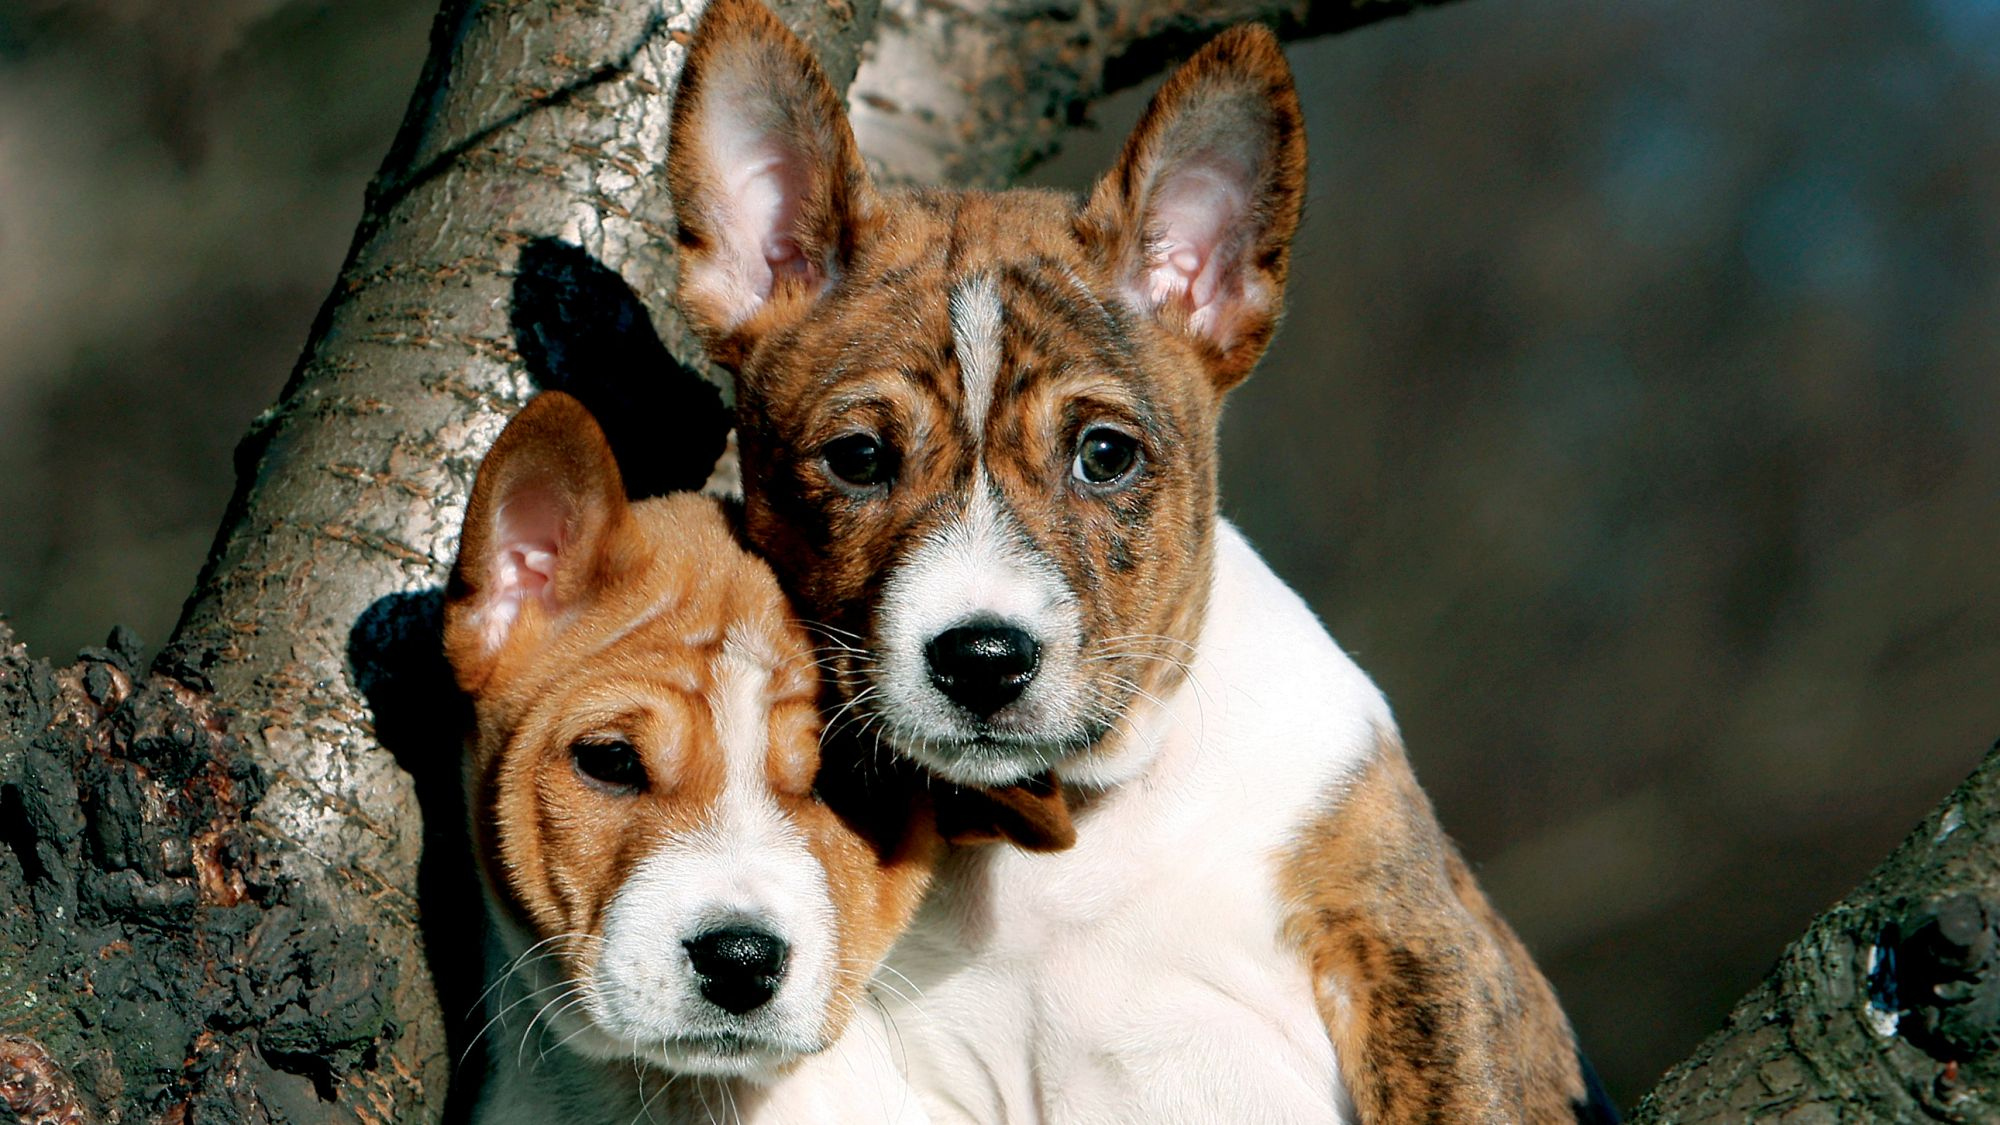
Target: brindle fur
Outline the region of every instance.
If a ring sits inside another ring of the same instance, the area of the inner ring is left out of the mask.
[[[739,421],[750,536],[793,584],[792,595],[825,623],[867,636],[881,582],[905,550],[957,515],[957,505],[936,500],[968,495],[980,459],[1026,536],[1061,568],[1080,601],[1086,636],[1149,634],[1190,640],[1207,576],[1207,514],[1215,510],[1215,465],[1198,436],[1213,430],[1219,400],[1205,380],[1157,381],[1146,373],[1160,368],[1129,310],[1094,296],[1108,284],[1070,231],[1074,204],[1055,193],[1023,192],[992,196],[916,193],[885,205],[878,241],[869,241],[813,314],[785,327],[760,344],[739,385]],[[967,430],[947,304],[953,280],[981,273],[996,276],[1006,314],[1002,367],[982,436]],[[1081,497],[1062,487],[1078,430],[1092,420],[1130,426],[1158,462],[1175,449],[1193,455],[1110,498]],[[903,453],[897,488],[883,500],[856,498],[828,480],[817,464],[817,450],[860,420],[874,425]],[[1125,662],[1105,662],[1096,687],[1115,697],[1120,676],[1158,692],[1165,652],[1155,642]],[[855,331],[857,324],[903,325],[893,334]]]
[[[1167,80],[1111,171],[1084,201],[1051,191],[881,191],[867,180],[838,100],[807,50],[754,0],[714,0],[700,25],[676,107],[669,173],[679,212],[683,307],[719,362],[735,372],[748,538],[771,561],[800,610],[854,642],[831,645],[833,679],[864,730],[873,720],[864,695],[883,584],[912,548],[963,511],[981,471],[1028,547],[1058,565],[1080,605],[1089,691],[1104,703],[1074,748],[1078,760],[1117,752],[1118,718],[1133,699],[1162,696],[1179,682],[1205,614],[1217,513],[1216,431],[1224,395],[1248,374],[1273,333],[1303,191],[1305,158],[1302,118],[1282,52],[1267,30],[1246,26],[1223,34]],[[1444,838],[1397,745],[1385,738],[1380,758],[1339,795],[1284,860],[1285,933],[1312,969],[1320,1010],[1363,1122],[1569,1119],[1586,1086],[1567,1023],[1549,987]],[[1236,244],[1235,303],[1220,330],[1196,331],[1189,301],[1137,308],[1129,295],[1154,246],[1148,192],[1163,168],[1229,130],[1262,130],[1248,233]],[[787,124],[801,162],[790,259],[747,315],[730,288],[722,243],[728,202],[701,130],[716,69],[755,70],[755,97]],[[978,433],[966,406],[948,302],[957,286],[983,275],[995,279],[1004,311],[1002,364]],[[1144,471],[1136,485],[1109,495],[1076,488],[1066,470],[1082,430],[1109,420],[1140,436]],[[864,426],[902,454],[893,488],[863,495],[831,479],[820,454],[829,441]]]
[[[1591,1098],[1570,1029],[1552,990],[1522,944],[1481,893],[1461,856],[1442,832],[1398,739],[1379,734],[1377,752],[1285,855],[1280,879],[1290,901],[1285,935],[1308,961],[1320,1013],[1333,1038],[1344,1082],[1364,1122],[1575,1121]]]

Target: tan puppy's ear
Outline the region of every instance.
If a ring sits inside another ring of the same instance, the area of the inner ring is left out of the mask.
[[[445,652],[463,689],[477,692],[510,648],[534,644],[547,637],[566,613],[582,605],[613,578],[618,566],[613,549],[630,514],[616,461],[595,419],[575,398],[552,390],[533,399],[506,427],[480,467],[466,515],[458,556],[446,591]]]
[[[700,19],[675,97],[668,157],[669,186],[675,202],[681,260],[678,299],[718,364],[739,368],[758,338],[803,312],[844,268],[872,193],[842,103],[806,46],[757,0],[712,0]]]
[[[1195,341],[1219,390],[1228,390],[1246,377],[1271,338],[1281,306],[1290,245],[1302,204],[1306,158],[1302,117],[1290,72],[1275,36],[1259,25],[1233,27],[1204,46],[1163,84],[1124,147],[1118,165],[1095,186],[1079,224],[1079,233],[1117,280],[1128,303]]]

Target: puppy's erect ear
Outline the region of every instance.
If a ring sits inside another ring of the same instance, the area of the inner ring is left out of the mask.
[[[551,391],[537,396],[508,424],[481,465],[466,514],[458,557],[446,592],[445,651],[462,688],[478,691],[509,647],[545,638],[566,613],[584,604],[613,577],[619,565],[613,550],[630,515],[619,470],[601,429],[585,407],[567,394]]]
[[[805,44],[756,0],[711,0],[698,25],[674,102],[668,160],[669,186],[675,202],[681,260],[678,300],[719,364],[739,367],[758,338],[800,313],[828,286],[848,260],[859,221],[869,208],[870,190],[843,105]]]
[[[1303,122],[1289,69],[1274,35],[1259,25],[1233,27],[1204,46],[1163,84],[1124,147],[1117,167],[1096,185],[1079,224],[1079,233],[1112,272],[1130,304],[1187,336],[1201,348],[1217,388],[1227,390],[1246,376],[1267,345],[1280,310],[1290,245],[1302,203],[1306,159]]]

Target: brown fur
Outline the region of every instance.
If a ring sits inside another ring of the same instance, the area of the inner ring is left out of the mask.
[[[605,909],[633,866],[652,849],[701,825],[723,782],[722,752],[710,699],[725,636],[767,655],[775,669],[768,697],[768,779],[772,796],[824,866],[840,920],[838,984],[826,1034],[835,1035],[859,999],[860,988],[913,913],[936,861],[938,844],[927,810],[878,791],[870,825],[844,821],[814,793],[821,727],[810,641],[793,620],[770,569],[741,547],[716,501],[685,494],[627,504],[608,445],[583,406],[557,392],[533,400],[495,444],[475,487],[449,592],[445,644],[455,670],[474,699],[476,722],[465,767],[473,830],[489,887],[536,939],[575,933],[602,935]],[[558,573],[553,616],[531,600],[497,648],[480,617],[498,581],[497,526],[506,504],[537,488],[558,491],[576,514],[566,531],[566,564]],[[609,735],[633,744],[645,760],[649,783],[641,793],[609,794],[579,778],[569,748],[580,740]],[[557,946],[568,977],[587,978],[598,943],[572,941]]]
[[[1240,249],[1246,269],[1234,282],[1239,287],[1263,287],[1273,296],[1268,304],[1252,307],[1230,327],[1221,341],[1197,341],[1213,383],[1224,392],[1246,378],[1276,332],[1278,301],[1288,273],[1290,244],[1298,221],[1306,170],[1303,118],[1288,68],[1276,39],[1261,27],[1246,24],[1217,36],[1164,83],[1126,143],[1115,170],[1097,183],[1079,220],[1079,235],[1115,270],[1137,269],[1147,256],[1152,232],[1145,207],[1168,166],[1206,148],[1231,147],[1240,141],[1223,133],[1268,131],[1271,143],[1256,150],[1253,241]],[[1182,307],[1165,309],[1168,326],[1186,337]]]
[[[1573,1037],[1555,996],[1514,933],[1490,906],[1456,849],[1443,834],[1397,739],[1384,733],[1368,766],[1340,791],[1284,858],[1279,884],[1291,906],[1285,933],[1309,965],[1322,1018],[1334,1040],[1344,1082],[1364,1122],[1571,1121],[1587,1095]]]
[[[957,514],[981,456],[1015,520],[1061,569],[1081,603],[1085,639],[1107,657],[1091,662],[1088,690],[1104,702],[1077,750],[1113,741],[1116,718],[1137,694],[1166,691],[1199,628],[1209,576],[1216,501],[1215,432],[1223,393],[1248,373],[1273,331],[1303,188],[1304,146],[1297,102],[1276,40],[1261,28],[1241,27],[1215,40],[1164,86],[1113,171],[1085,204],[1051,191],[879,193],[865,183],[844,118],[810,54],[754,0],[718,0],[701,23],[677,104],[669,174],[680,212],[684,307],[719,361],[736,369],[748,537],[774,564],[803,613],[870,646],[880,584],[908,549]],[[1148,198],[1164,160],[1207,143],[1216,103],[1248,101],[1266,130],[1256,234],[1237,285],[1257,285],[1269,298],[1239,315],[1221,344],[1188,330],[1185,308],[1170,304],[1149,316],[1115,296],[1149,245]],[[785,120],[806,123],[798,143],[810,187],[793,234],[812,268],[776,281],[769,302],[745,322],[730,321],[698,278],[721,253],[716,225],[728,202],[702,135],[709,70],[744,52],[758,60],[768,97]],[[997,277],[1007,314],[1003,364],[983,434],[968,431],[947,303],[955,283],[981,273]],[[1080,432],[1101,421],[1119,424],[1142,439],[1145,472],[1136,486],[1109,496],[1067,486],[1067,468]],[[897,485],[887,496],[858,496],[831,480],[818,456],[828,441],[861,427],[881,435],[901,453]],[[851,698],[866,680],[848,653],[834,651],[835,681]]]
[[[1053,192],[882,192],[868,184],[838,102],[806,49],[753,0],[714,0],[698,31],[676,111],[669,175],[681,218],[682,304],[720,362],[736,371],[748,538],[770,559],[800,609],[844,639],[828,648],[835,687],[865,730],[873,720],[866,695],[883,584],[916,546],[962,513],[981,470],[1025,542],[1060,569],[1080,608],[1086,691],[1101,702],[1071,760],[1117,753],[1117,719],[1133,701],[1173,689],[1200,630],[1211,576],[1217,488],[1216,431],[1223,398],[1256,364],[1275,328],[1303,191],[1305,152],[1300,108],[1277,40],[1262,28],[1239,27],[1210,42],[1164,84],[1112,169],[1083,202]],[[1323,1018],[1364,1121],[1561,1120],[1584,1092],[1576,1054],[1553,994],[1445,839],[1395,742],[1386,738],[1379,757],[1284,859],[1283,883],[1297,903],[1286,932],[1312,969]],[[789,235],[804,265],[774,274],[768,298],[746,314],[731,304],[724,237],[731,201],[702,125],[711,112],[710,70],[741,76],[741,58],[760,59],[751,94],[801,130],[788,141],[804,196]],[[1191,164],[1236,170],[1251,202],[1248,219],[1219,244],[1231,265],[1220,286],[1227,299],[1203,324],[1189,290],[1151,307],[1131,294],[1162,261],[1159,210],[1177,170]],[[994,278],[1003,308],[1000,369],[978,433],[967,405],[948,303],[955,288],[980,275]],[[1079,488],[1066,471],[1081,433],[1106,422],[1140,438],[1141,471],[1130,486],[1112,492]],[[877,437],[900,458],[891,486],[858,490],[832,477],[822,452],[833,439],[859,431]],[[978,840],[1009,819],[988,813],[946,827]],[[1063,790],[1045,785],[1025,816],[1039,816]]]
[[[799,200],[791,233],[798,256],[778,275],[772,301],[752,324],[730,334],[709,333],[711,358],[732,368],[746,359],[748,343],[771,325],[796,316],[847,257],[873,209],[873,195],[841,103],[815,59],[767,9],[752,0],[725,0],[708,5],[674,99],[672,123],[677,158],[670,160],[668,185],[677,202],[678,239],[684,256],[696,260],[719,253],[723,216],[736,199],[732,186],[715,180],[710,162],[683,158],[701,150],[698,123],[710,109],[711,98],[727,103],[746,100],[740,92],[745,86],[767,91],[785,132],[804,150],[796,166]],[[714,324],[729,318],[713,290],[684,283],[678,298],[697,323]]]

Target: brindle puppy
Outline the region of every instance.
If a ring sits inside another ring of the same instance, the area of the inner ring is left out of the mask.
[[[888,751],[961,785],[1026,784],[1044,809],[1075,810],[1076,846],[1043,856],[995,846],[957,849],[889,962],[922,989],[897,1009],[914,1080],[935,1119],[959,1121],[1550,1121],[1605,1114],[1550,987],[1477,889],[1414,781],[1382,696],[1217,511],[1216,427],[1224,396],[1245,378],[1273,335],[1304,187],[1301,110],[1276,39],[1258,27],[1225,32],[1166,81],[1110,172],[1082,202],[1054,192],[881,191],[866,176],[840,103],[807,50],[754,0],[714,0],[699,26],[675,106],[669,173],[679,212],[682,305],[718,360],[737,373],[747,529],[802,609],[822,624],[845,722]]]

